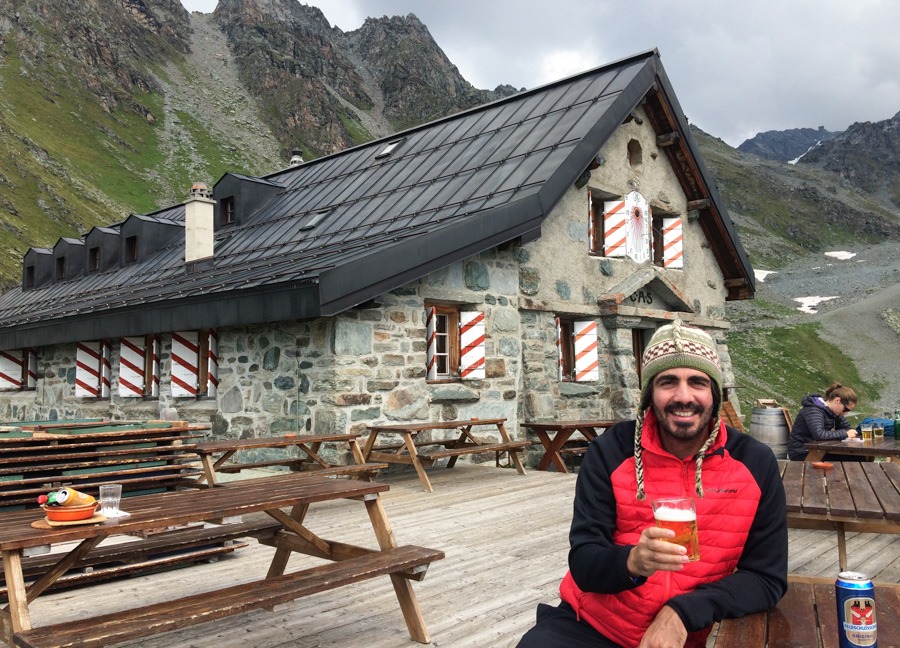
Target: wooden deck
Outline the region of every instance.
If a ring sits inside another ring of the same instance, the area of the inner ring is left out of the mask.
[[[537,602],[557,603],[557,586],[566,569],[567,537],[576,475],[533,471],[522,477],[512,470],[464,463],[449,470],[441,468],[428,471],[436,492],[424,493],[414,470],[381,478],[392,486],[383,501],[399,544],[411,543],[445,550],[447,558],[431,566],[424,580],[414,585],[434,645],[443,648],[512,647],[533,621]],[[404,648],[420,645],[409,639],[388,579],[378,579],[308,597],[276,607],[274,612],[257,611],[122,645],[132,648],[272,648],[277,647]],[[47,595],[31,606],[36,626],[114,609],[124,597],[153,603],[202,591],[206,573],[216,569],[224,574],[216,582],[248,582],[264,575],[273,550],[252,541],[250,546],[212,563]],[[900,582],[900,535],[848,534],[849,567],[883,581]],[[790,572],[834,578],[839,571],[835,532],[790,530]],[[350,516],[327,516],[328,507],[354,506],[353,502],[333,502],[310,510],[310,527],[327,535],[337,522],[347,525]],[[350,542],[375,546],[368,520],[361,514],[358,525],[340,530],[340,536]],[[294,556],[288,570],[313,558]]]

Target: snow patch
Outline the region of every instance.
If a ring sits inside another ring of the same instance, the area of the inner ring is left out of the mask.
[[[848,260],[853,258],[858,254],[853,252],[843,251],[835,251],[831,252],[824,252],[825,256],[835,258],[841,260]]]
[[[754,269],[754,274],[757,281],[764,283],[767,276],[776,272],[777,271],[771,271],[756,269]]]
[[[820,303],[839,298],[836,296],[825,297],[815,296],[810,297],[794,298],[793,301],[802,303],[798,310],[809,314],[814,314],[818,312],[816,308]]]

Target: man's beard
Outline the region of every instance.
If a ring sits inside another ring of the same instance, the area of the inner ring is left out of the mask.
[[[693,441],[705,434],[708,430],[712,415],[711,409],[707,411],[695,404],[687,405],[674,403],[667,405],[661,412],[657,407],[653,407],[661,432],[666,434],[680,441]],[[690,410],[701,415],[698,424],[675,424],[674,429],[670,427],[665,416],[665,412],[670,411],[681,411]]]

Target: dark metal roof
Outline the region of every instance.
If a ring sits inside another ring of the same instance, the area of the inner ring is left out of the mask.
[[[257,179],[237,176],[275,186],[274,198],[235,225],[217,232],[213,267],[187,271],[181,239],[128,266],[35,290],[14,289],[0,298],[0,349],[174,330],[259,323],[333,315],[447,265],[520,236],[536,236],[545,217],[588,166],[607,139],[642,101],[658,134],[678,133],[677,145],[665,149],[690,200],[710,199],[700,222],[711,241],[734,297],[753,293],[753,273],[712,180],[701,160],[655,49],[588,72]],[[162,222],[184,222],[184,204],[141,216]],[[403,139],[390,155],[378,157],[388,143]]]

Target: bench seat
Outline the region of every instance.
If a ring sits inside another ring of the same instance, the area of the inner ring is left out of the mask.
[[[55,582],[50,589],[55,590],[79,586],[127,575],[132,576],[151,571],[211,560],[245,546],[235,540],[249,536],[260,537],[272,536],[282,526],[271,518],[259,516],[257,520],[205,527],[189,527],[166,531],[145,539],[97,547],[86,555],[79,563]],[[60,556],[55,553],[42,554],[23,558],[23,571],[27,580],[43,574],[57,562]],[[0,599],[6,599],[6,588],[4,584],[0,588]]]
[[[387,464],[374,462],[359,464],[338,465],[325,468],[311,461],[299,459],[292,459],[288,460],[277,460],[246,463],[223,464],[217,468],[215,472],[228,473],[238,473],[245,469],[285,466],[296,472],[302,472],[319,476],[342,475],[354,475],[358,474],[373,475],[379,471],[387,468]]]
[[[256,609],[269,608],[308,595],[387,574],[411,575],[424,569],[432,562],[445,557],[441,551],[415,546],[404,546],[398,548],[364,555],[307,569],[302,571],[124,611],[34,628],[13,634],[14,645],[23,648],[98,647],[169,631]]]
[[[461,447],[446,446],[443,450],[428,451],[419,453],[419,457],[425,460],[434,461],[438,459],[450,457],[456,457],[466,454],[476,454],[490,452],[518,451],[531,445],[532,441],[513,441],[511,442],[506,442],[476,445],[468,445]]]

